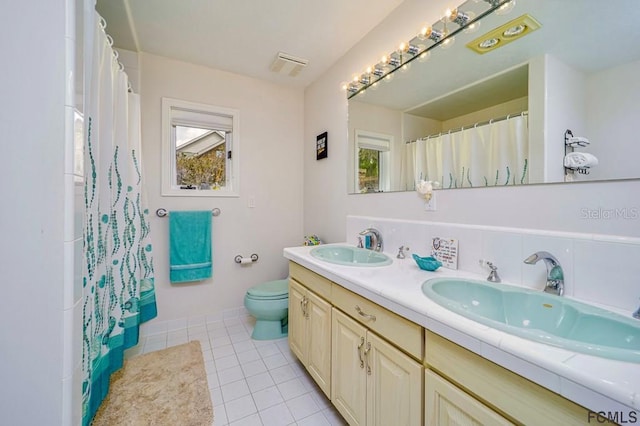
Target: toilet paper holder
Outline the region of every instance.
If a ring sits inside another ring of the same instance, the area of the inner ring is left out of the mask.
[[[234,258],[235,263],[242,264],[246,264],[256,262],[258,261],[258,255],[254,253],[249,258],[245,258],[240,255],[236,255]]]

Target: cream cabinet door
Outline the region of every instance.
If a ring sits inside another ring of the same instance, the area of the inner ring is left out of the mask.
[[[332,319],[332,371],[331,392],[333,404],[348,423],[352,426],[360,425],[364,426],[366,421],[366,378],[364,354],[365,348],[366,328],[337,310],[333,308]]]
[[[373,333],[369,332],[366,341],[367,354],[365,361],[367,372],[367,426],[385,426],[390,425],[405,426],[422,425],[422,369],[421,365]]]
[[[307,340],[307,369],[311,375],[327,397],[330,397],[331,371],[331,345],[332,309],[331,305],[313,293],[309,291],[307,295],[308,302],[305,309],[307,314],[307,330],[306,334]]]
[[[496,425],[513,425],[509,421],[465,392],[458,388],[430,370],[425,370],[425,424],[429,426],[446,426],[450,425],[461,426]]]
[[[288,318],[288,339],[290,348],[302,363],[306,365],[306,332],[306,320],[304,308],[306,289],[294,280],[289,279],[289,295]]]

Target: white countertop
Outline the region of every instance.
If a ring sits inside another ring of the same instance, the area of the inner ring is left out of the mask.
[[[356,267],[333,264],[316,259],[309,254],[313,247],[304,246],[284,249],[284,257],[297,263],[358,294],[518,374],[595,412],[617,412],[626,415],[633,410],[640,419],[640,364],[602,358],[579,353],[527,340],[480,324],[444,308],[429,299],[422,293],[421,286],[428,279],[439,277],[464,277],[481,280],[486,278],[471,273],[441,268],[434,272],[420,270],[409,254],[406,259],[396,259],[394,254],[386,253],[394,260],[391,265],[379,267]]]

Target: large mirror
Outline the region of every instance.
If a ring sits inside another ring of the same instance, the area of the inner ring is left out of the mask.
[[[635,125],[640,117],[640,8],[634,0],[603,1],[599,0],[516,0],[501,8],[487,0],[470,0],[457,7],[459,11],[478,18],[474,30],[464,31],[453,22],[444,20],[433,27],[442,30],[445,24],[455,40],[428,46],[428,53],[404,52],[410,59],[406,66],[399,66],[387,76],[375,76],[376,67],[349,92],[349,193],[413,190],[418,179],[437,181],[442,189],[640,178],[640,146]],[[418,44],[425,37],[416,37],[409,44]]]

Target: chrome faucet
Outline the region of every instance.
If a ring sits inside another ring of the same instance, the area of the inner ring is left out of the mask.
[[[546,284],[544,290],[545,292],[562,296],[564,292],[564,277],[562,268],[558,260],[551,254],[545,251],[540,251],[531,255],[524,260],[524,263],[529,264],[534,264],[541,260],[545,262],[547,274]]]
[[[382,237],[380,233],[377,229],[373,228],[367,228],[359,233],[360,236],[364,236],[369,235],[371,239],[371,244],[369,248],[372,250],[379,252],[383,252],[383,242]]]
[[[395,256],[399,259],[405,259],[406,257],[405,253],[409,251],[410,250],[409,247],[404,246],[400,246],[398,250],[399,250],[397,256]]]
[[[501,281],[497,271],[498,267],[491,262],[487,261],[486,264],[490,269],[491,272],[487,278],[487,281],[491,282],[500,283]]]
[[[632,315],[633,318],[638,319],[640,320],[640,306]]]

